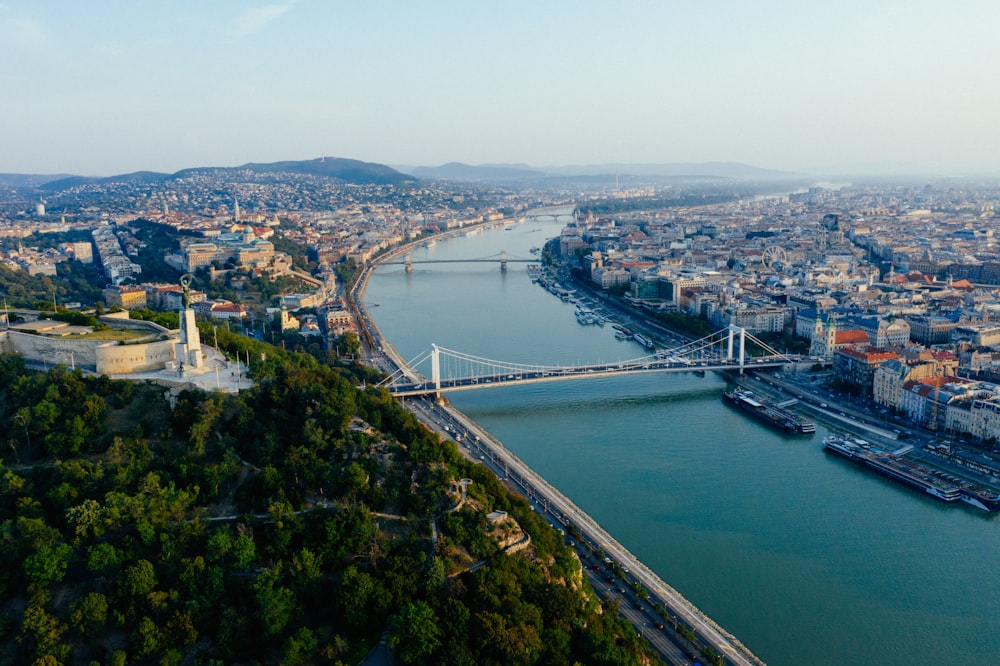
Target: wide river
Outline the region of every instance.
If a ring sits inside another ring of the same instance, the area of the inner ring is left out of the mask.
[[[475,420],[583,509],[662,578],[737,637],[768,664],[1000,664],[1000,521],[965,504],[945,505],[823,452],[824,427],[808,439],[783,437],[720,402],[725,381],[716,375],[653,374],[449,393],[452,404]],[[416,263],[409,274],[399,264],[380,267],[371,278],[364,300],[380,328],[405,359],[415,358],[432,344],[486,358],[541,364],[582,364],[634,358],[646,353],[633,342],[616,340],[612,327],[578,325],[572,304],[563,302],[530,281],[524,263],[512,263],[502,274],[497,263]],[[531,258],[530,249],[557,235],[568,218],[512,224],[414,249],[413,259],[467,259],[497,256],[503,248],[511,258]]]

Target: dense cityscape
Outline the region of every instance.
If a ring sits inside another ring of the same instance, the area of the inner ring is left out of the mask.
[[[429,235],[482,223],[515,220],[530,206],[571,202],[579,207],[579,220],[565,228],[551,254],[561,263],[575,262],[596,288],[620,292],[635,305],[655,312],[679,312],[705,320],[715,329],[735,324],[754,334],[785,335],[797,350],[833,362],[835,377],[845,388],[937,431],[966,436],[982,444],[1000,436],[995,387],[989,381],[1000,360],[992,347],[1000,338],[1000,326],[990,314],[1000,311],[1000,253],[994,233],[997,192],[984,186],[953,183],[914,186],[815,188],[800,193],[739,199],[715,205],[628,211],[676,190],[548,193],[434,183],[405,189],[383,185],[346,185],[327,179],[290,173],[287,179],[237,171],[219,179],[201,176],[143,185],[119,182],[68,187],[27,208],[24,200],[4,202],[0,231],[6,242],[0,261],[11,270],[55,277],[58,262],[73,260],[100,265],[105,277],[105,306],[177,308],[179,288],[144,281],[136,257],[145,244],[131,233],[129,224],[138,219],[160,222],[178,233],[178,246],[161,258],[178,273],[210,269],[238,290],[250,275],[301,276],[301,292],[264,305],[276,309],[317,308],[321,323],[312,315],[306,333],[338,336],[351,326],[332,268],[348,260],[361,267],[387,249]],[[266,315],[225,299],[209,299],[198,310],[218,320]],[[269,239],[275,234],[309,249],[313,275],[303,274]],[[47,247],[25,246],[18,238],[84,230],[91,238]],[[601,213],[601,201],[632,204],[618,213]]]
[[[1000,540],[1000,186],[997,135],[1000,3],[766,2],[345,3],[290,0],[103,4],[0,0],[3,147],[0,178],[0,665],[65,666],[393,666],[813,666],[995,663],[1000,652],[1000,588],[991,582]]]
[[[140,379],[160,370],[190,381],[203,363],[232,373],[232,382],[215,381],[215,391],[239,392],[274,370],[254,369],[248,344],[300,351],[362,382],[394,367],[353,290],[370,269],[388,256],[431,245],[443,234],[473,234],[483,226],[510,228],[546,206],[572,208],[571,223],[537,249],[535,270],[566,294],[575,290],[670,330],[648,348],[665,353],[665,339],[692,340],[717,329],[743,330],[792,359],[802,372],[750,373],[762,381],[750,405],[796,394],[805,414],[832,422],[849,434],[850,456],[870,446],[865,436],[905,457],[902,444],[956,486],[954,500],[974,481],[980,498],[996,490],[1000,467],[992,458],[1000,432],[1000,333],[1000,253],[994,233],[1000,186],[954,181],[804,187],[788,193],[789,183],[691,182],[581,188],[563,180],[549,186],[416,180],[399,173],[393,182],[356,182],[301,171],[192,170],[169,177],[138,174],[102,180],[8,178],[0,197],[0,274],[3,291],[3,351],[42,369],[61,364],[82,376]],[[605,565],[612,588],[621,581],[650,606],[623,613],[638,627],[651,624],[672,637],[654,639],[655,654],[670,664],[699,658],[716,663],[755,663],[753,654],[726,654],[729,639],[692,629],[697,612],[659,591],[656,577],[637,578],[638,562],[595,524],[572,524],[550,506],[545,518],[561,522],[579,568],[598,589]],[[474,462],[480,454],[516,493],[545,495],[555,507],[568,501],[525,467],[518,480],[494,450],[468,444],[473,425],[453,412],[409,406],[443,438],[467,439],[462,452]],[[154,342],[124,337],[133,354],[109,357],[104,329],[123,327],[122,319],[159,322]],[[39,416],[23,407],[7,416],[10,433],[24,431],[24,443],[11,442],[9,466],[61,450],[32,448],[29,422]],[[532,541],[502,510],[485,523],[499,550],[514,556]],[[419,663],[440,652],[440,634],[415,653],[399,644],[408,630],[393,624],[391,643],[403,663]],[[305,664],[322,653],[316,631],[285,650]],[[160,653],[148,635],[132,639],[130,655],[147,661]],[[322,486],[304,486],[308,498],[290,509],[322,507]],[[476,570],[452,554],[442,558],[449,577]],[[466,483],[454,477],[447,502],[465,503]],[[185,334],[185,310],[197,319],[201,342]],[[601,314],[579,309],[580,324],[596,323]],[[324,652],[342,658],[359,652],[342,647]],[[192,352],[212,342],[216,359]],[[211,379],[194,383],[213,392]],[[51,355],[79,343],[72,354]],[[36,636],[39,659],[46,643]]]

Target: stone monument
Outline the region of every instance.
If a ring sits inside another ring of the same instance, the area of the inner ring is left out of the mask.
[[[192,274],[184,274],[180,279],[180,285],[182,289],[182,307],[179,313],[180,317],[180,339],[176,346],[175,358],[181,369],[188,368],[201,368],[204,363],[201,349],[199,332],[196,325],[194,312],[190,307],[190,285],[193,279]]]

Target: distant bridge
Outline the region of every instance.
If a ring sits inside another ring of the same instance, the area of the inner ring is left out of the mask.
[[[458,259],[413,259],[410,252],[406,252],[404,260],[400,261],[387,261],[382,263],[385,265],[405,265],[407,272],[412,271],[412,264],[445,263],[499,263],[501,270],[506,270],[507,263],[539,263],[540,259],[509,258],[505,250],[503,250],[498,254],[480,258]]]
[[[524,216],[526,220],[531,220],[548,219],[557,220],[564,217],[574,218],[574,212],[545,212],[544,209],[536,209],[535,212],[529,212]]]
[[[398,369],[380,384],[396,396],[405,397],[505,386],[659,372],[696,372],[772,368],[798,362],[798,357],[781,354],[739,327],[732,326],[698,340],[670,349],[658,350],[641,357],[623,361],[575,366],[524,364],[483,358],[433,345],[431,349]],[[748,338],[766,353],[761,356],[747,358],[745,348]],[[430,360],[430,376],[423,374],[418,368]]]

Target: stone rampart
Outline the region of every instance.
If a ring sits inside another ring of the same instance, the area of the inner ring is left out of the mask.
[[[174,349],[177,339],[160,340],[146,343],[124,344],[106,340],[67,339],[38,335],[11,330],[0,331],[0,351],[17,354],[28,361],[51,364],[65,364],[101,374],[113,375],[164,369],[166,365],[174,360]]]
[[[163,340],[154,342],[122,345],[114,343],[108,343],[96,348],[96,372],[100,374],[115,375],[164,369],[166,365],[174,360],[174,351],[177,340]]]
[[[119,313],[114,313],[103,315],[98,318],[101,322],[107,324],[113,328],[127,329],[137,331],[149,333],[151,335],[170,335],[179,333],[175,330],[171,330],[153,322],[149,321],[128,318],[128,312],[124,311]]]
[[[109,342],[105,340],[67,339],[43,336],[11,330],[0,332],[0,347],[4,352],[17,354],[29,361],[42,362],[53,365],[62,364],[93,370],[97,367],[96,348]]]

